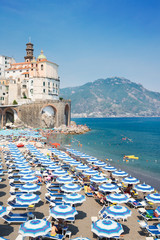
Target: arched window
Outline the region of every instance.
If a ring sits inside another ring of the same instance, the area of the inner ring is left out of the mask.
[[[43,64],[41,64],[41,70],[43,70]]]

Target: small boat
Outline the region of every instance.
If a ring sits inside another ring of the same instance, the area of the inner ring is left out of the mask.
[[[126,156],[125,154],[124,159],[134,159],[138,160],[140,158],[135,156],[136,155],[128,155]]]

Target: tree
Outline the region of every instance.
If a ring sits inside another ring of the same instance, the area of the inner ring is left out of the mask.
[[[17,105],[18,104],[16,100],[14,100],[13,103],[13,105]]]

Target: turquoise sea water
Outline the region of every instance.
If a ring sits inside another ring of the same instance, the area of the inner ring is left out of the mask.
[[[91,128],[91,131],[85,134],[81,135],[63,136],[59,136],[59,141],[65,145],[71,144],[71,148],[72,147],[83,152],[91,155],[100,159],[109,159],[110,164],[127,171],[131,174],[138,177],[142,180],[154,185],[160,189],[160,118],[93,118],[82,118],[80,119],[72,119],[78,124],[85,124]],[[130,160],[126,163],[123,159],[123,155],[134,155],[140,158],[137,160]]]

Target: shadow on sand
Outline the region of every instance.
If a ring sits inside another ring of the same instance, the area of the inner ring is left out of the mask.
[[[3,188],[7,187],[7,185],[5,184],[0,184],[0,189]]]
[[[2,197],[6,195],[6,192],[0,191],[0,197]]]
[[[72,224],[68,224],[68,230],[72,232],[72,235],[76,235],[79,231],[78,227]]]
[[[78,214],[76,215],[76,219],[83,219],[88,216],[87,215],[85,212],[78,210]]]
[[[6,224],[2,225],[0,223],[0,230],[1,228],[0,233],[0,237],[2,237],[10,235],[14,230],[14,228],[13,227],[9,225],[4,225]]]

